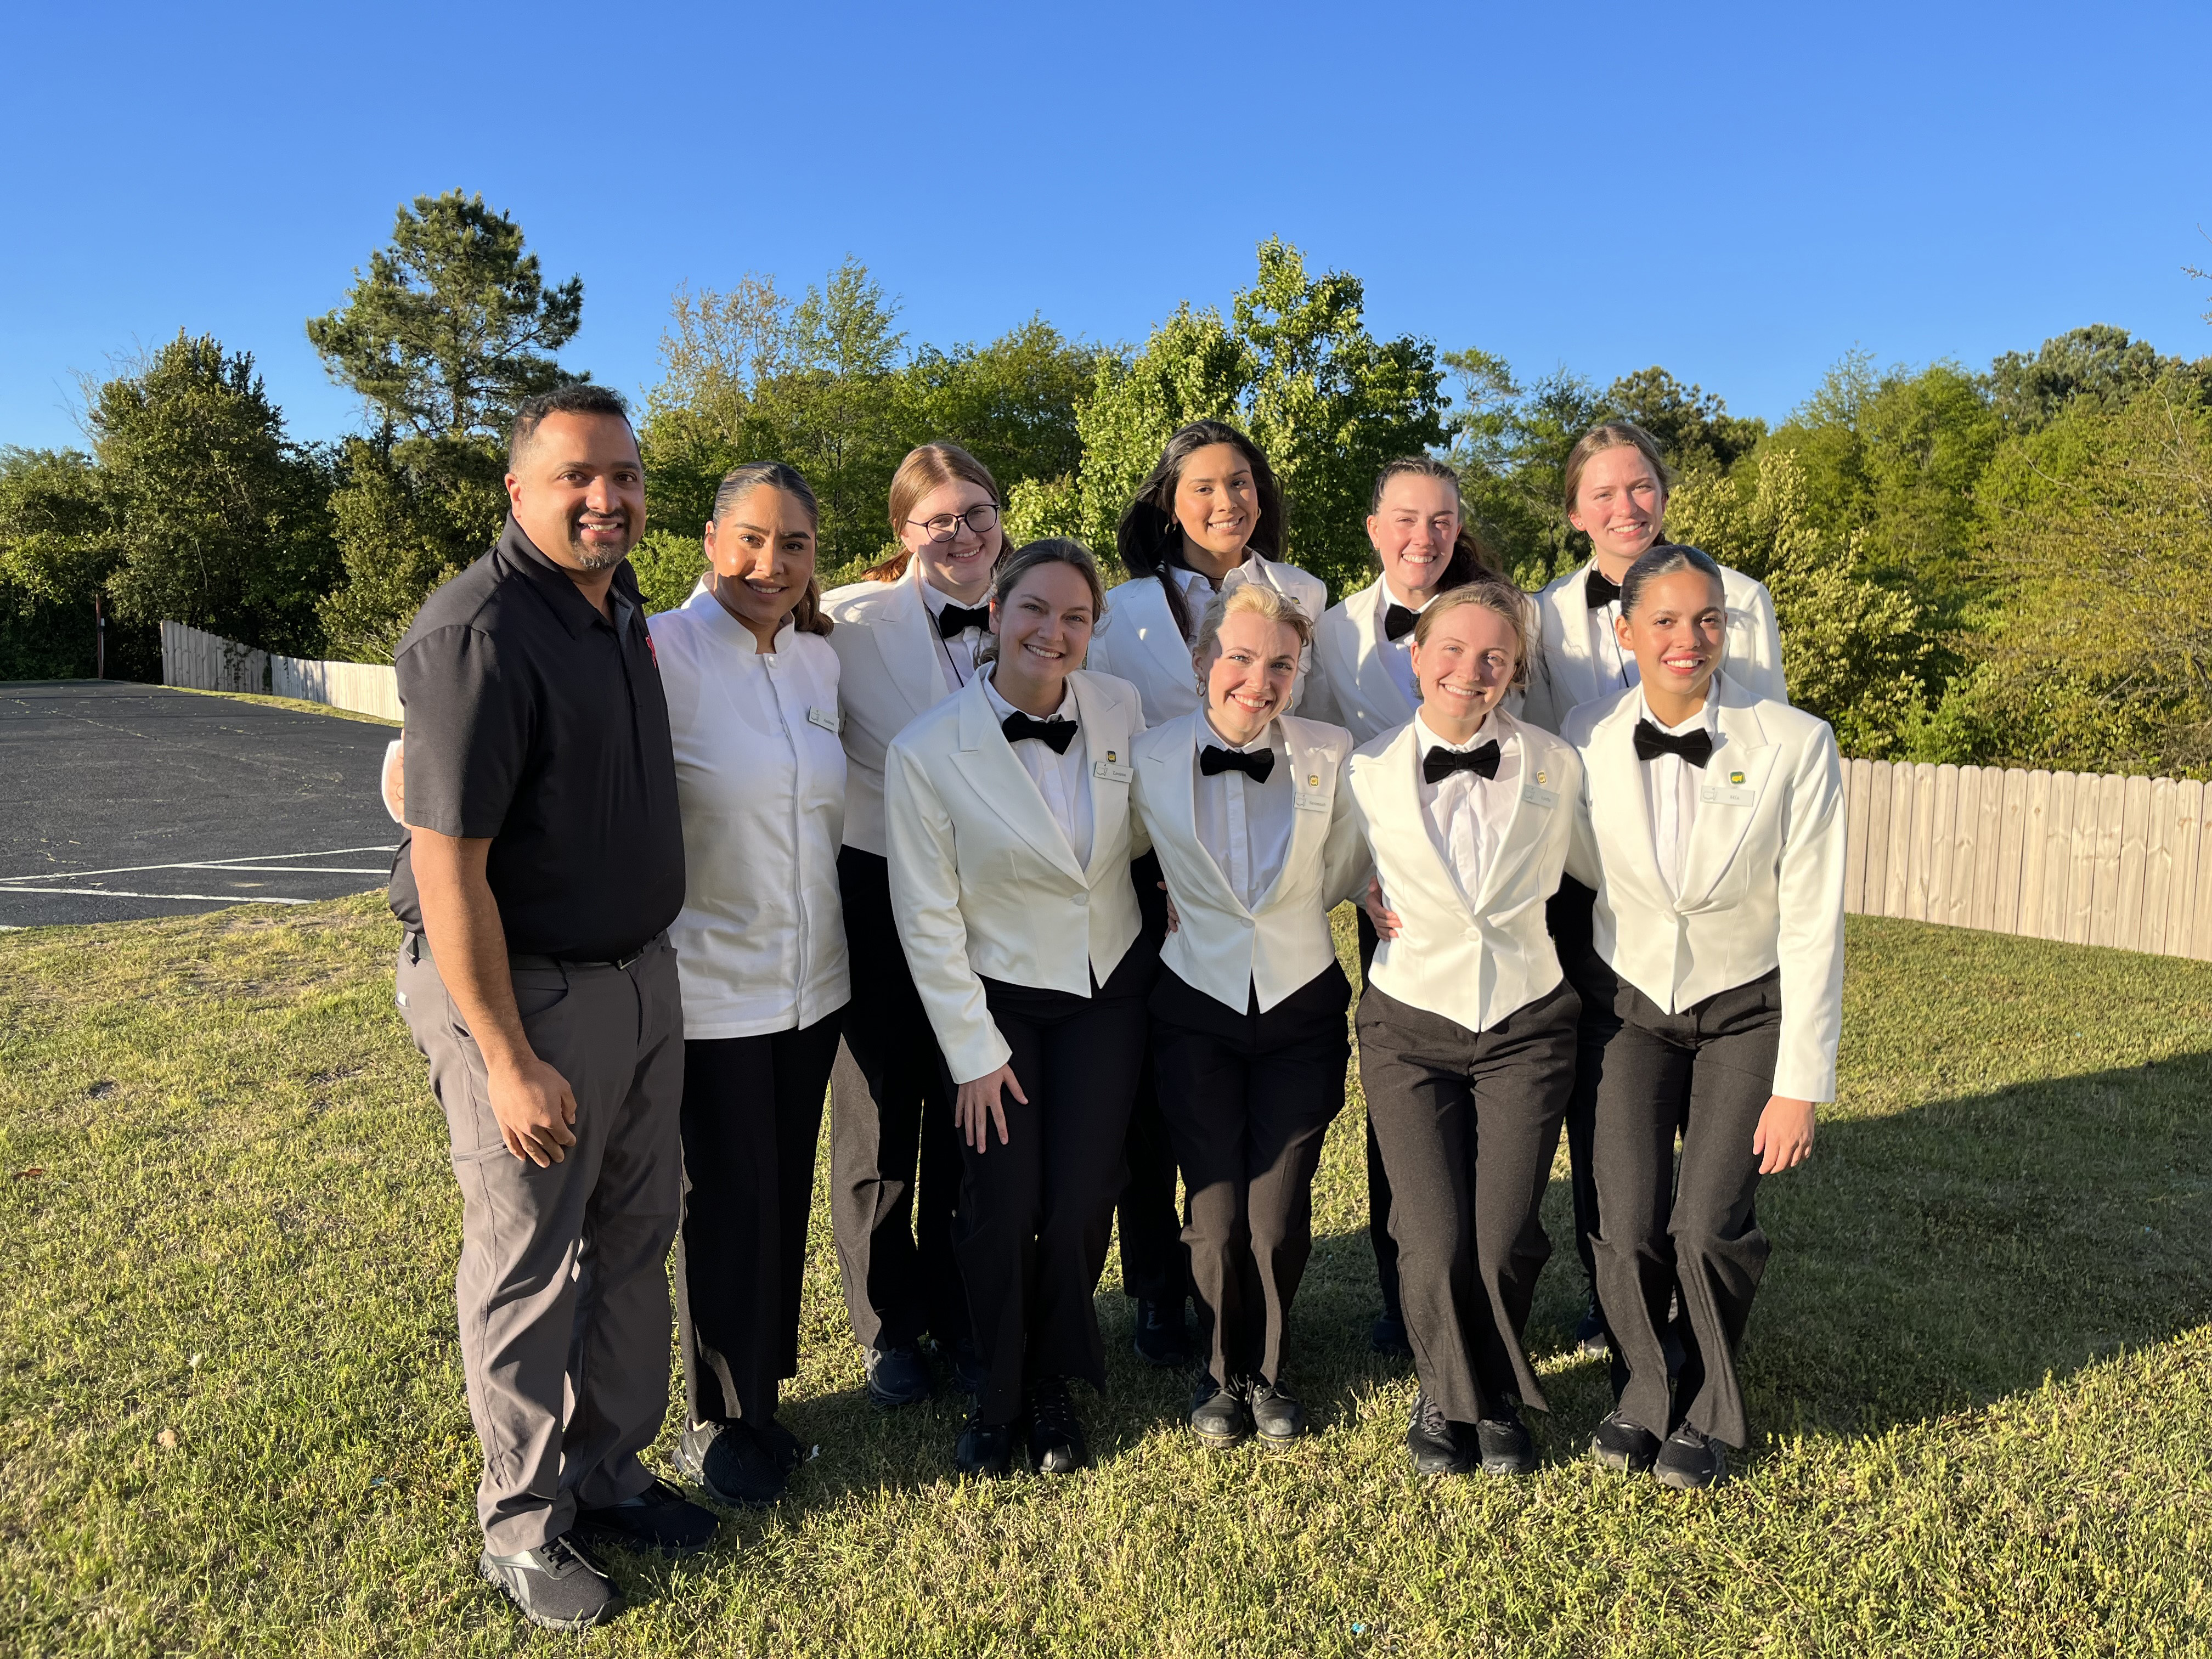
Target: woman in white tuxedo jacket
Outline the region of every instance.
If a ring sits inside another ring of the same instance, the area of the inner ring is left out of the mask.
[[[933,1037],[898,940],[890,899],[883,772],[889,745],[912,720],[957,694],[975,677],[975,653],[988,626],[989,584],[1005,549],[998,489],[988,471],[957,445],[932,442],[911,451],[893,477],[889,517],[902,552],[823,599],[842,668],[843,736],[850,768],[844,844],[837,860],[856,1007],[831,1084],[831,1219],[852,1332],[863,1350],[870,1397],[884,1407],[921,1403],[934,1392],[921,1342],[928,1332],[969,1392],[981,1380],[951,1230],[961,1163]]]
[[[1158,956],[1142,933],[1128,864],[1143,842],[1129,806],[1133,739],[1145,728],[1136,692],[1126,682],[1077,669],[1104,599],[1091,556],[1073,542],[1046,539],[1010,557],[994,582],[988,670],[899,734],[886,756],[885,781],[891,893],[899,937],[950,1076],[963,1164],[955,1243],[986,1378],[955,1452],[962,1473],[1005,1473],[1018,1424],[1040,1472],[1066,1473],[1087,1461],[1065,1384],[1071,1376],[1104,1387],[1103,1356],[1092,1297],[1104,1257]]]
[[[1216,593],[1250,581],[1270,587],[1317,619],[1327,602],[1323,580],[1281,558],[1287,533],[1279,488],[1265,454],[1248,436],[1225,422],[1207,420],[1180,427],[1121,515],[1116,550],[1130,578],[1114,591],[1111,611],[1099,624],[1087,666],[1118,676],[1139,688],[1148,726],[1194,713],[1200,705],[1191,678],[1191,650],[1200,618]],[[1136,1300],[1134,1346],[1139,1357],[1161,1366],[1181,1367],[1191,1358],[1182,1309],[1192,1291],[1176,1209],[1175,1156],[1158,1105],[1152,1058],[1147,1054],[1127,1146],[1129,1176],[1118,1209],[1123,1288]],[[1165,930],[1165,905],[1158,860],[1147,853],[1132,870],[1148,934],[1157,943]]]
[[[1437,596],[1498,570],[1497,562],[1467,526],[1456,470],[1425,454],[1392,461],[1376,479],[1366,528],[1380,570],[1376,580],[1327,611],[1317,629],[1305,710],[1307,716],[1344,726],[1359,744],[1400,728],[1412,719],[1419,699],[1409,655],[1417,617]],[[1391,1196],[1389,1178],[1370,1125],[1367,1138],[1370,1241],[1375,1252],[1382,1310],[1370,1335],[1377,1352],[1402,1356],[1409,1353],[1399,1297],[1395,1246],[1389,1231]],[[1372,925],[1363,909],[1358,918],[1360,958],[1364,973],[1376,948]],[[1509,712],[1520,694],[1517,689],[1508,695]]]
[[[669,935],[678,951],[685,1035],[681,1126],[686,1195],[676,1260],[677,1304],[687,1416],[673,1458],[679,1470],[726,1504],[774,1502],[798,1461],[798,1441],[776,1421],[780,1380],[797,1375],[802,1286],[822,1108],[850,987],[836,865],[842,837],[847,763],[837,733],[838,665],[813,579],[818,509],[804,477],[780,462],[742,465],[722,480],[703,538],[710,568],[687,604],[651,618],[651,637],[668,702],[685,848],[685,903]]]
[[[1594,890],[1593,948],[1613,977],[1615,1031],[1601,1054],[1592,1150],[1601,1226],[1595,1245],[1598,1286],[1614,1340],[1619,1407],[1599,1427],[1592,1451],[1610,1468],[1655,1470],[1670,1486],[1703,1486],[1725,1478],[1723,1444],[1742,1446],[1748,1432],[1734,1359],[1770,1249],[1753,1206],[1759,1177],[1802,1163],[1813,1143],[1814,1103],[1833,1099],[1843,972],[1844,798],[1837,744],[1825,721],[1737,685],[1726,666],[1726,592],[1719,568],[1696,549],[1667,545],[1644,553],[1625,574],[1619,635],[1639,662],[1640,685],[1575,711],[1566,732],[1584,760],[1571,872]],[[1671,1385],[1664,1334],[1670,1297],[1680,1294],[1681,1362]]]
[[[1419,1473],[1528,1473],[1535,1452],[1519,1407],[1547,1407],[1522,1341],[1538,1274],[1550,1249],[1537,1214],[1571,1083],[1578,999],[1560,972],[1542,915],[1567,858],[1582,768],[1569,745],[1504,711],[1505,693],[1525,672],[1525,614],[1517,589],[1492,579],[1454,589],[1426,607],[1413,635],[1421,708],[1411,722],[1354,751],[1348,779],[1377,875],[1369,899],[1380,939],[1358,1013],[1360,1070],[1369,1111],[1391,1180],[1401,1296],[1419,1384],[1406,1442]]]
[[[1577,705],[1615,696],[1638,682],[1637,659],[1617,638],[1620,583],[1636,558],[1663,540],[1668,472],[1655,440],[1632,422],[1614,421],[1595,426],[1577,442],[1565,467],[1563,507],[1571,524],[1590,538],[1594,552],[1586,562],[1549,583],[1534,598],[1540,644],[1524,710],[1527,719],[1558,732]],[[1598,1057],[1614,1029],[1607,975],[1590,952],[1590,891],[1570,876],[1552,905],[1553,932],[1566,972],[1583,996],[1583,1060],[1566,1121],[1577,1252],[1587,1282],[1588,1308],[1576,1336],[1585,1352],[1605,1352],[1609,1344],[1596,1291],[1593,1242],[1601,1229],[1590,1151]],[[1754,579],[1721,567],[1727,609],[1726,644],[1729,678],[1741,688],[1778,702],[1787,702],[1775,608],[1767,590]]]
[[[1231,586],[1212,600],[1196,629],[1193,659],[1205,705],[1136,738],[1132,801],[1158,855],[1175,912],[1151,1006],[1159,1101],[1188,1194],[1185,1230],[1207,1365],[1191,1404],[1190,1427],[1208,1445],[1231,1447],[1255,1431],[1267,1443],[1285,1443],[1304,1431],[1304,1412],[1282,1376],[1283,1341],[1291,1307],[1310,1253],[1310,1188],[1328,1126],[1343,1105],[1350,987],[1335,957],[1328,912],[1365,884],[1366,854],[1341,775],[1352,744],[1343,729],[1285,715],[1311,628],[1297,605],[1263,584]]]

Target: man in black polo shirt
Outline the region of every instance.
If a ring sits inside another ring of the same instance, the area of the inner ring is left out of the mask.
[[[456,1294],[469,1407],[485,1461],[477,1500],[485,1541],[480,1570],[537,1623],[577,1629],[614,1606],[605,1571],[569,1534],[670,1550],[703,1547],[717,1523],[638,1461],[666,1412],[670,1316],[665,1261],[679,1219],[683,1036],[675,957],[664,933],[684,902],[683,850],[667,709],[628,555],[645,525],[641,463],[620,398],[609,390],[578,384],[526,402],[515,421],[507,478],[512,516],[493,550],[429,597],[395,656],[404,730],[406,841],[395,862],[390,902],[406,928],[397,994],[447,1115],[465,1212]]]

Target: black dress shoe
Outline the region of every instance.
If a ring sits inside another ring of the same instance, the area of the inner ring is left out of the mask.
[[[1662,1444],[1657,1437],[1615,1411],[1601,1420],[1594,1435],[1590,1448],[1592,1456],[1604,1468],[1624,1473],[1643,1473],[1651,1468]]]
[[[718,1502],[729,1506],[763,1507],[775,1504],[784,1495],[788,1471],[769,1440],[744,1423],[708,1423],[688,1427],[679,1437],[673,1458],[678,1471]]]
[[[903,1346],[868,1350],[865,1360],[867,1394],[874,1403],[888,1409],[924,1403],[933,1398],[934,1388],[928,1369],[915,1347]]]
[[[711,1511],[688,1500],[681,1491],[665,1480],[656,1480],[641,1493],[621,1504],[578,1510],[576,1527],[592,1540],[634,1548],[685,1555],[704,1548],[712,1540],[720,1522]]]
[[[1137,1304],[1133,1345],[1137,1356],[1152,1364],[1164,1368],[1180,1368],[1190,1364],[1192,1358],[1189,1334],[1184,1316],[1184,1304],[1179,1300],[1172,1304],[1140,1299]]]
[[[1686,1423],[1674,1431],[1659,1449],[1654,1463],[1654,1474],[1661,1485],[1679,1490],[1695,1490],[1717,1486],[1728,1478],[1724,1447]]]
[[[1031,1463],[1039,1474],[1067,1474],[1081,1469],[1087,1462],[1087,1452],[1063,1378],[1044,1376],[1032,1387],[1027,1418],[1027,1445]]]
[[[1574,1346],[1578,1352],[1589,1355],[1601,1355],[1611,1352],[1611,1339],[1609,1328],[1598,1298],[1593,1290],[1585,1310],[1576,1328],[1573,1335]]]
[[[1194,1395],[1188,1421],[1192,1431],[1201,1443],[1218,1449],[1231,1449],[1244,1441],[1252,1426],[1242,1392],[1236,1385],[1221,1386],[1208,1374],[1200,1377]]]
[[[1407,1329],[1401,1314],[1387,1310],[1374,1322],[1370,1329],[1370,1346],[1376,1354],[1393,1358],[1409,1359],[1413,1356]]]
[[[1463,1448],[1457,1425],[1446,1419],[1440,1407],[1424,1394],[1416,1394],[1405,1442],[1418,1474],[1465,1474],[1474,1467],[1474,1461]]]
[[[1306,1419],[1302,1404],[1283,1387],[1255,1380],[1249,1389],[1249,1412],[1259,1440],[1269,1444],[1286,1444],[1305,1432]]]
[[[1486,1474],[1514,1475],[1532,1474],[1538,1464],[1533,1440],[1516,1408],[1508,1406],[1501,1407],[1499,1416],[1481,1420],[1475,1425],[1480,1466]]]
[[[978,1418],[981,1402],[970,1408],[969,1418],[956,1443],[954,1459],[956,1470],[964,1476],[1005,1477],[1010,1471],[1013,1436],[1011,1425],[1000,1424],[982,1424]]]

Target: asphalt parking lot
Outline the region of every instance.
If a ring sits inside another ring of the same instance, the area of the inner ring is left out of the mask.
[[[181,915],[240,904],[288,906],[383,886],[399,836],[376,795],[381,754],[395,727],[129,682],[0,682],[0,926],[19,927]]]

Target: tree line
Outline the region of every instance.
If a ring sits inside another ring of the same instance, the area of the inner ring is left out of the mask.
[[[1133,346],[1075,341],[1036,315],[992,342],[941,347],[908,339],[896,300],[853,260],[795,296],[762,276],[673,296],[657,382],[639,411],[653,526],[633,560],[654,607],[679,603],[704,565],[697,538],[720,475],[740,460],[777,458],[799,467],[818,491],[824,585],[856,574],[886,550],[883,505],[897,461],[918,441],[950,437],[986,460],[1004,487],[1011,534],[1068,533],[1109,554],[1119,512],[1176,426],[1202,416],[1236,421],[1266,447],[1286,491],[1290,555],[1343,593],[1369,579],[1364,521],[1372,477],[1389,458],[1428,449],[1461,467],[1474,522],[1514,577],[1532,588],[1588,556],[1558,497],[1567,450],[1590,423],[1626,416],[1655,434],[1677,474],[1668,531],[1765,581],[1776,596],[1793,696],[1835,724],[1847,753],[1901,759],[2212,775],[2212,356],[2188,362],[2098,324],[1972,368],[1954,362],[1886,368],[1854,351],[1779,424],[1729,415],[1723,398],[1655,366],[1599,386],[1563,368],[1532,378],[1493,354],[1370,331],[1356,276],[1310,271],[1297,248],[1273,240],[1259,246],[1255,279],[1221,307],[1185,303]],[[503,434],[518,401],[570,375],[557,357],[581,328],[582,281],[549,282],[512,218],[458,192],[416,198],[333,310],[305,325],[331,375],[361,398],[365,428],[329,445],[294,441],[247,354],[185,332],[85,392],[86,449],[0,450],[0,679],[89,673],[95,599],[118,620],[109,672],[158,678],[153,625],[165,617],[289,653],[386,661],[426,593],[485,550],[503,520]]]

